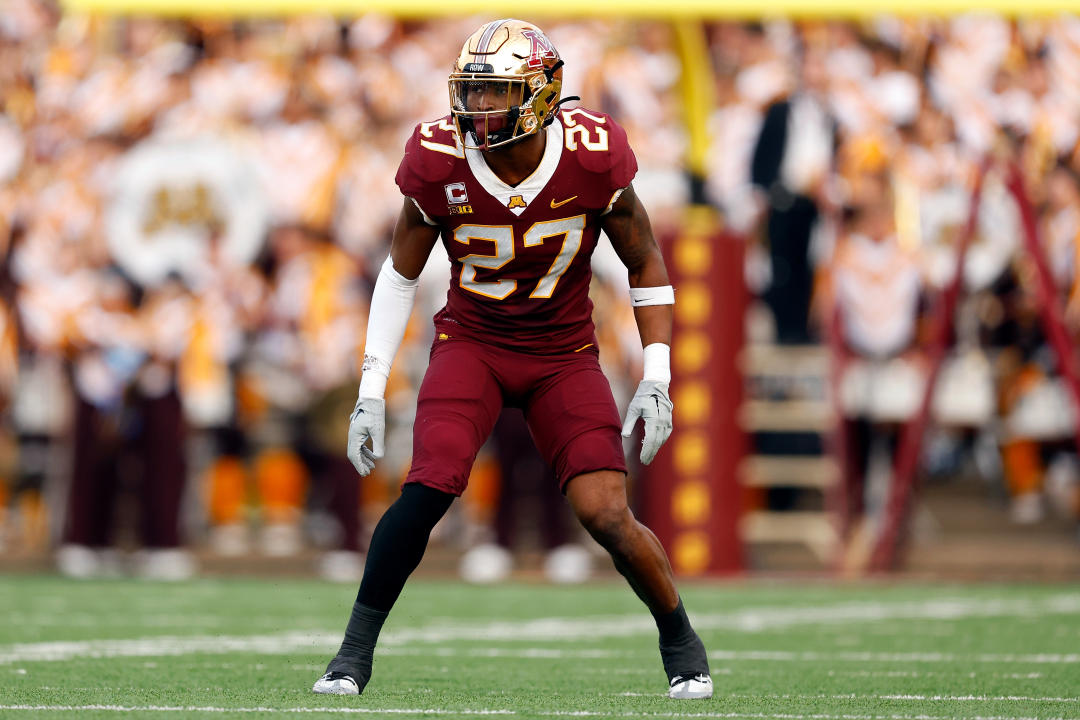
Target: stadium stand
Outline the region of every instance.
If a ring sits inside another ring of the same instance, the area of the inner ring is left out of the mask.
[[[62,565],[73,574],[109,572],[111,546],[152,549],[139,566],[157,577],[193,571],[184,548],[281,556],[316,549],[328,577],[355,578],[368,528],[409,465],[409,424],[430,336],[429,317],[444,295],[446,278],[434,259],[388,390],[388,457],[361,486],[344,457],[344,424],[352,400],[372,278],[386,252],[400,198],[392,176],[412,125],[446,115],[447,37],[466,36],[476,19],[402,20],[380,15],[225,21],[65,14],[41,0],[9,0],[0,22],[0,393],[2,400],[0,549],[12,554],[40,554],[63,546]],[[992,14],[950,18],[708,23],[706,40],[715,78],[705,190],[731,232],[747,239],[746,283],[774,308],[754,307],[744,429],[768,446],[767,431],[811,434],[811,445],[756,450],[740,474],[747,491],[748,539],[808,542],[827,566],[839,541],[825,496],[841,484],[843,464],[829,455],[833,419],[866,419],[871,401],[857,377],[838,380],[849,401],[832,403],[828,342],[833,317],[843,316],[842,346],[862,357],[862,382],[897,388],[902,402],[917,388],[932,298],[947,284],[976,171],[987,155],[1008,153],[1022,168],[1074,341],[1080,328],[1080,19],[1073,16],[1013,21]],[[1034,274],[1020,249],[1021,228],[1001,177],[990,174],[950,361],[960,384],[942,389],[941,427],[923,460],[931,476],[978,475],[991,481],[982,503],[1007,494],[1012,521],[1032,524],[1055,512],[1074,526],[1080,514],[1080,473],[1071,443],[1075,425],[1034,307]],[[567,60],[565,85],[625,126],[643,168],[635,183],[661,236],[674,231],[689,197],[679,156],[687,143],[677,90],[680,68],[670,25],[651,21],[579,20],[551,23],[548,31]],[[751,177],[754,149],[771,107],[799,88],[799,62],[809,52],[822,64],[817,97],[836,151],[802,143],[777,172],[799,181],[798,191]],[[639,346],[618,261],[599,256],[594,291],[604,364],[621,405],[632,390]],[[762,226],[766,217],[788,211],[797,194],[818,209],[795,252]],[[794,339],[775,311],[795,302],[774,292],[801,271],[810,301]],[[497,495],[488,492],[455,521],[459,528],[487,522]],[[139,433],[163,427],[176,442],[151,456]],[[914,409],[892,405],[859,432],[909,418]],[[857,504],[880,510],[880,481],[868,479]],[[862,470],[891,445],[860,440]]]

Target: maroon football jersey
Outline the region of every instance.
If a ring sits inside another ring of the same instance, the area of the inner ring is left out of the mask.
[[[632,180],[638,167],[624,131],[607,115],[577,108],[561,111],[544,131],[547,135],[545,154],[534,174],[515,186],[506,185],[487,165],[480,150],[464,149],[451,117],[418,125],[408,142],[395,180],[404,195],[414,200],[430,222],[439,227],[451,264],[451,283],[446,306],[434,316],[437,332],[536,353],[551,354],[577,350],[596,341],[591,316],[593,306],[588,296],[591,274],[590,260],[597,243],[602,215]]]

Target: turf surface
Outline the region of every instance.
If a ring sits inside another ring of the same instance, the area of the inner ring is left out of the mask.
[[[371,685],[361,698],[313,696],[309,688],[337,646],[355,591],[352,587],[300,581],[203,581],[174,585],[128,581],[74,582],[54,578],[0,577],[0,718],[242,718],[301,715],[391,717],[508,715],[517,718],[586,717],[706,717],[769,720],[897,720],[1059,718],[1080,719],[1080,586],[832,586],[824,584],[682,584],[684,600],[710,652],[717,697],[709,701],[668,701],[651,619],[628,589],[612,582],[573,588],[525,585],[478,588],[455,583],[411,582],[385,628]]]

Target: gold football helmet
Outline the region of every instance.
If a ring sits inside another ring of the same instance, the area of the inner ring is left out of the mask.
[[[474,32],[465,42],[449,77],[451,108],[459,133],[466,146],[486,151],[511,144],[537,132],[550,123],[559,104],[575,97],[560,101],[563,62],[550,40],[538,27],[520,20],[504,19],[487,23]]]

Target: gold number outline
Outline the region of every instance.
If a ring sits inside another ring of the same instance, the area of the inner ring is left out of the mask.
[[[470,254],[461,258],[462,268],[459,278],[459,285],[466,290],[482,296],[502,301],[516,290],[517,282],[508,278],[488,282],[476,280],[476,268],[498,270],[514,259],[516,254],[514,233],[512,225],[490,225],[471,224],[458,226],[454,231],[454,240],[468,246],[473,239],[495,243],[495,255]],[[482,233],[485,228],[493,230],[505,230],[506,233],[493,237],[473,233],[478,229]],[[509,239],[508,257],[502,257],[506,252],[499,246]],[[483,260],[499,262],[495,265],[483,264]],[[482,288],[493,289],[493,293],[485,292]]]
[[[454,140],[454,145],[446,144],[423,139],[420,140],[421,146],[434,151],[450,155],[460,159],[464,158],[464,146],[458,134],[456,126],[449,122],[445,117],[437,121],[420,123],[420,133],[423,138],[433,138],[432,128],[437,126],[441,130],[451,133]]]
[[[607,130],[598,126],[606,123],[606,119],[591,114],[580,108],[561,111],[562,120],[564,127],[564,143],[567,150],[576,151],[580,143],[587,151],[603,152],[609,150],[608,134]],[[597,140],[591,139],[589,127],[578,124],[573,115],[580,115],[590,119],[597,124],[595,128],[597,135]]]
[[[454,231],[454,240],[467,246],[473,239],[495,243],[495,255],[470,254],[461,258],[462,268],[459,278],[459,286],[470,292],[496,300],[504,300],[517,289],[517,280],[476,281],[476,269],[499,270],[516,257],[516,240],[512,225],[492,225],[470,224],[457,226]],[[586,215],[581,215],[545,221],[534,222],[522,237],[524,247],[540,246],[549,238],[563,236],[562,246],[548,270],[538,281],[529,297],[533,299],[549,299],[554,293],[559,281],[573,262],[583,243]],[[508,253],[503,246],[508,241]],[[491,231],[492,235],[484,234],[485,230]],[[498,264],[484,264],[490,262],[494,261]]]
[[[529,296],[530,298],[545,299],[551,298],[559,281],[574,260],[582,244],[586,219],[586,215],[581,215],[549,221],[538,221],[527,230],[523,237],[523,246],[528,247],[542,245],[546,239],[563,234],[563,242],[560,250],[547,272],[542,276]],[[562,226],[553,228],[554,232],[546,232],[545,226]],[[546,295],[541,289],[546,289]]]

